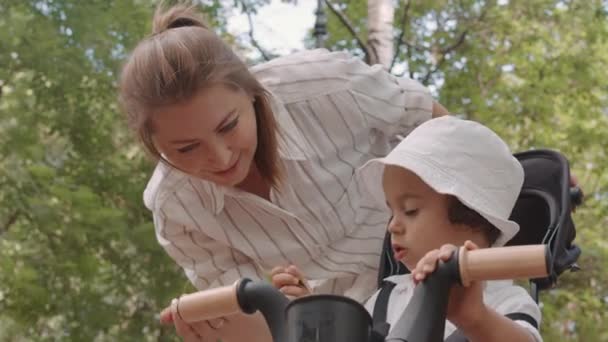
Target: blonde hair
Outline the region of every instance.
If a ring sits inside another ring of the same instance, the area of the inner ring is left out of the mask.
[[[247,67],[225,42],[207,26],[202,18],[196,11],[194,6],[178,5],[165,9],[160,4],[154,16],[152,34],[140,42],[132,52],[122,69],[119,88],[119,101],[128,119],[129,125],[136,133],[146,149],[154,158],[168,163],[161,155],[152,142],[153,128],[150,120],[155,110],[191,99],[197,92],[208,85],[222,83],[236,89],[242,89],[254,98],[254,107],[256,115],[258,144],[254,159],[263,179],[273,187],[277,187],[281,177],[277,138],[278,128],[270,104],[269,94],[261,84],[249,71]]]

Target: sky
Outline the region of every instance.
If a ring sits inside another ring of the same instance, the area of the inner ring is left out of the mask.
[[[265,50],[280,55],[284,55],[294,51],[304,49],[303,41],[313,27],[315,19],[314,12],[316,9],[317,0],[297,0],[297,5],[290,3],[286,3],[279,0],[271,0],[269,5],[258,8],[258,13],[253,16],[254,28],[254,37]],[[243,42],[249,44],[249,22],[246,14],[242,14],[239,9],[232,9],[234,2],[231,0],[226,0],[225,5],[229,14],[228,19],[228,30]]]
[[[317,0],[290,0],[290,4],[279,0],[270,0],[270,4],[259,8],[258,13],[253,16],[254,28],[254,37],[264,50],[279,55],[285,55],[305,48],[303,42],[314,26]],[[228,13],[228,31],[237,37],[244,44],[251,47],[251,52],[247,55],[252,59],[259,59],[260,53],[250,44],[249,33],[250,28],[247,16],[238,9],[234,9],[234,0],[225,0],[224,5]],[[402,74],[406,69],[406,65],[398,62],[391,71],[396,74]],[[430,90],[434,92],[435,88]]]

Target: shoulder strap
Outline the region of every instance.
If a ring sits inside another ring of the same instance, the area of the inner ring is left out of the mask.
[[[523,313],[512,313],[504,316],[514,321],[520,320],[525,321],[532,325],[534,328],[538,329],[538,324],[534,318],[527,314]],[[445,342],[467,342],[469,341],[459,328],[449,336],[445,340]]]
[[[386,320],[389,299],[392,291],[396,284],[392,282],[388,281],[383,281],[381,288],[376,300],[373,311],[373,320],[372,341],[384,341],[385,337],[387,336],[390,329],[390,324]]]

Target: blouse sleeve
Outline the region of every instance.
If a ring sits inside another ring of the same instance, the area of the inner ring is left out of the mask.
[[[412,79],[395,76],[387,72],[379,65],[369,66],[356,58],[350,58],[349,65],[350,89],[357,104],[370,127],[391,137],[398,134],[405,136],[417,126],[432,117],[433,99],[428,88]]]
[[[205,224],[195,219],[186,212],[180,212],[178,208],[166,207],[153,212],[156,236],[159,243],[176,263],[182,267],[187,277],[196,288],[201,290],[230,284],[241,278],[245,277],[255,280],[263,279],[264,275],[255,265],[251,259],[235,249],[220,241],[211,238],[200,229],[200,225]],[[200,209],[198,209],[197,217],[201,217]]]

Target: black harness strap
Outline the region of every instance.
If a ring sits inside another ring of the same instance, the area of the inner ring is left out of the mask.
[[[372,342],[383,342],[388,334],[390,328],[390,324],[386,320],[389,299],[392,291],[396,284],[392,282],[388,281],[383,281],[381,288],[376,300],[373,311],[373,321],[372,338]]]

